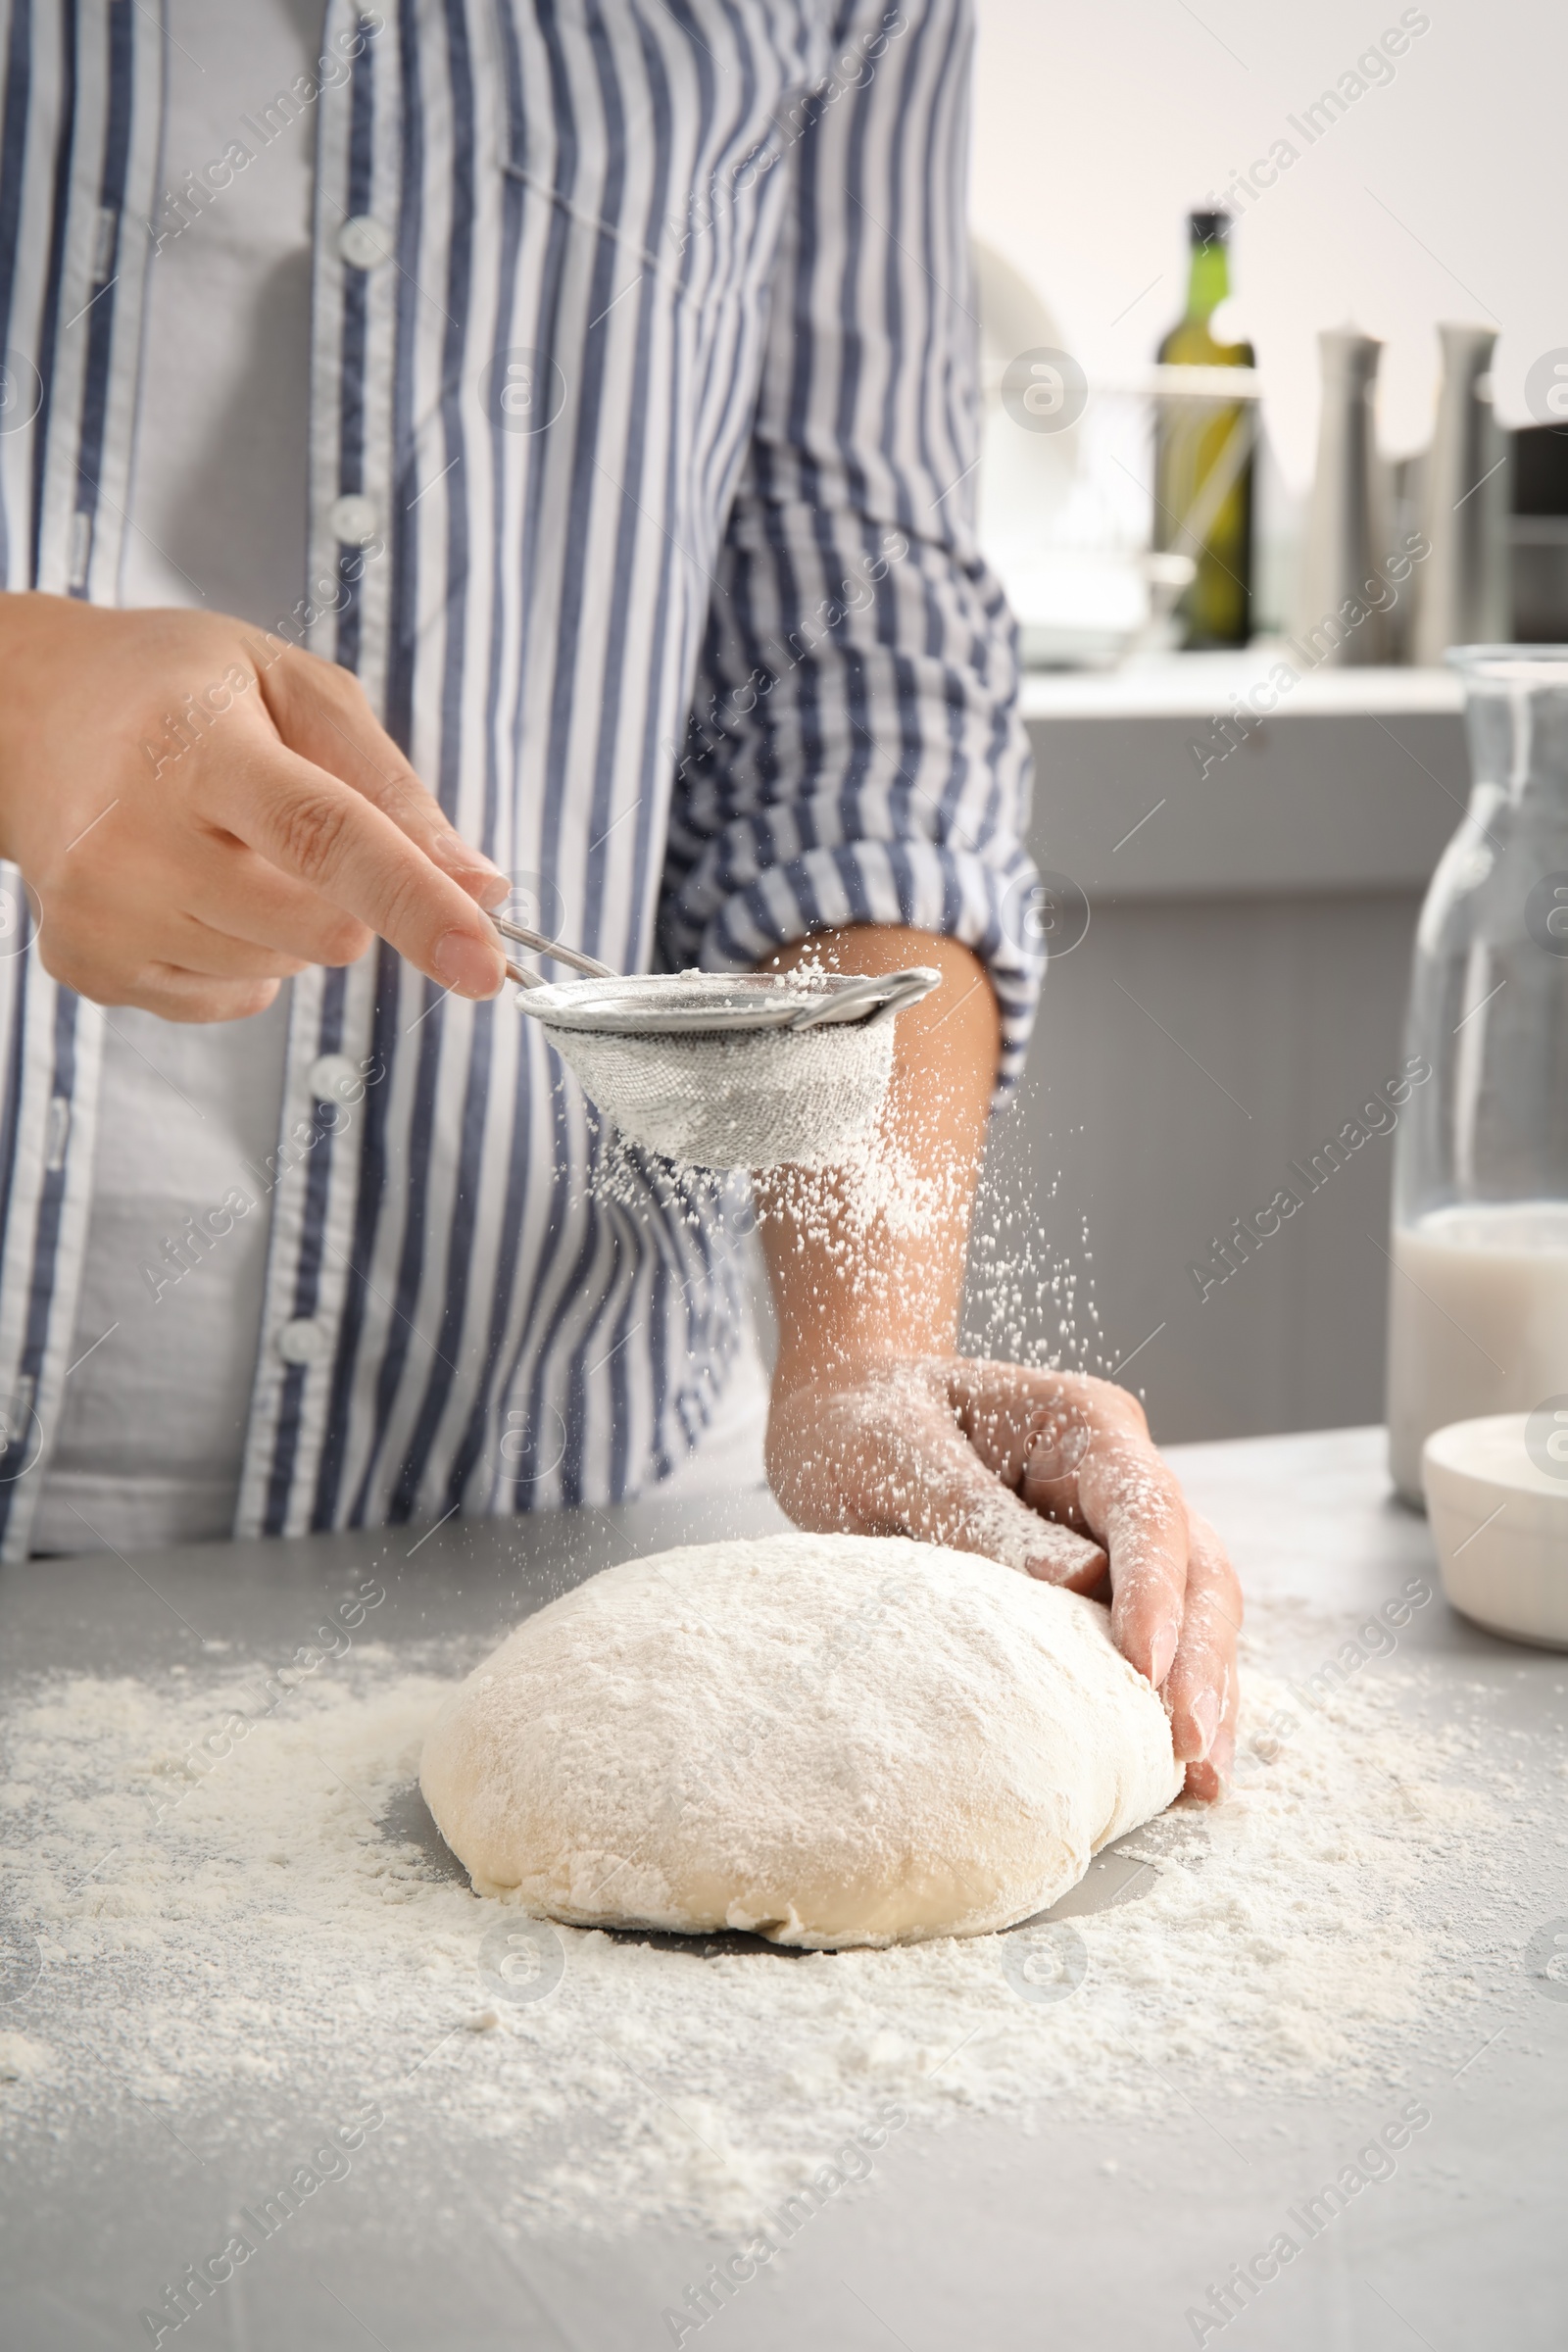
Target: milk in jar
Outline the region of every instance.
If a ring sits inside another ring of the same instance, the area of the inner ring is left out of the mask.
[[[1391,1472],[1401,1496],[1421,1506],[1421,1447],[1429,1434],[1456,1422],[1535,1409],[1568,1398],[1568,645],[1457,648],[1448,658],[1462,675],[1473,786],[1463,820],[1438,865],[1418,922],[1404,1048],[1430,1064],[1432,1077],[1407,1107],[1396,1136],[1391,1245],[1388,1417]]]
[[[1411,1500],[1421,1494],[1421,1448],[1428,1434],[1450,1424],[1487,1415],[1532,1410],[1547,1397],[1568,1394],[1568,1200],[1474,1204],[1438,1209],[1394,1232],[1389,1343],[1390,1458],[1395,1484]]]

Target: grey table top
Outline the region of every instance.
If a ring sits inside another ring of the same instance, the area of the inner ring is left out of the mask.
[[[1049,2119],[1030,2135],[996,2116],[888,2142],[875,2192],[825,2211],[767,2283],[701,2330],[722,2352],[763,2352],[808,2341],[842,2348],[1174,2346],[1195,2341],[1193,2292],[1269,2236],[1324,2149],[1353,2147],[1379,2118],[1330,2085],[1313,2101],[1230,2100],[1220,2132],[1169,2113],[1130,2126]],[[1409,2067],[1434,2123],[1395,2178],[1307,2249],[1281,2280],[1204,2340],[1245,2347],[1559,2347],[1568,2331],[1568,2238],[1562,2227],[1568,2136],[1568,1996],[1522,1964],[1496,1981],[1494,2035],[1473,2064],[1436,2063],[1412,2023]],[[436,1531],[202,1547],[137,1560],[40,1561],[0,1572],[0,1672],[8,1682],[61,1665],[118,1675],[202,1662],[204,1635],[259,1647],[294,1639],[303,1609],[371,1572],[387,1587],[378,1635],[395,1647],[458,1627],[485,1636],[610,1561],[673,1543],[782,1526],[771,1499],[760,1494],[710,1504],[655,1504],[506,1524],[451,1522]],[[711,2258],[714,2246],[694,2231],[637,2230],[605,2244],[541,2236],[524,2264],[465,2223],[462,2178],[432,2179],[416,2146],[356,2170],[243,2278],[179,2329],[180,2344],[425,2352],[426,2347],[622,2347],[671,2341],[660,2314]],[[28,2143],[13,2139],[0,2180],[0,2347],[7,2352],[81,2352],[149,2341],[122,2271],[131,2245],[177,2277],[201,2231],[205,2180],[130,2117],[122,2137],[68,2149],[67,2193],[32,2189]],[[1427,1527],[1388,1499],[1377,1432],[1351,1432],[1174,1449],[1190,1494],[1225,1530],[1250,1584],[1358,1619],[1415,1573],[1435,1577]],[[1565,1660],[1493,1640],[1438,1604],[1411,1622],[1407,1642],[1497,1721],[1561,1736]],[[1531,1857],[1541,1919],[1568,1914],[1563,1839]],[[43,1984],[0,2010],[0,2027],[37,2025]]]

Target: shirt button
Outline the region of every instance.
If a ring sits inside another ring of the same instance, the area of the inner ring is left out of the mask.
[[[327,524],[335,539],[344,544],[365,545],[376,536],[378,518],[376,507],[372,500],[361,494],[346,494],[333,502],[327,514]]]
[[[285,1363],[303,1366],[313,1365],[323,1359],[328,1348],[328,1337],[320,1323],[309,1318],[296,1318],[285,1324],[277,1334],[276,1345],[278,1353]]]
[[[359,215],[346,220],[338,233],[338,250],[345,263],[358,270],[368,270],[391,258],[391,238],[379,221],[368,215]]]
[[[364,1093],[364,1080],[357,1064],[342,1054],[325,1054],[312,1064],[308,1079],[310,1093],[318,1102],[348,1103],[356,1089]]]

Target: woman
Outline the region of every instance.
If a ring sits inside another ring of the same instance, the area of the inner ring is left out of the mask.
[[[546,0],[408,0],[395,14],[277,0],[243,13],[88,1],[9,18],[0,201],[6,371],[0,448],[0,850],[19,871],[0,1013],[6,1043],[0,1314],[7,1554],[612,1500],[748,1458],[763,1391],[722,1197],[681,1200],[634,1156],[605,1186],[598,1127],[535,1028],[500,1000],[502,955],[484,909],[509,899],[609,962],[744,968],[819,953],[857,970],[934,962],[946,986],[902,1022],[884,1144],[941,1202],[913,1231],[846,1222],[830,1185],[765,1225],[781,1326],[766,1440],[773,1487],[803,1525],[912,1530],[1090,1588],[1109,1569],[1122,1647],[1165,1691],[1193,1788],[1215,1792],[1232,1739],[1235,1581],[1119,1390],[954,1354],[969,1207],[990,1102],[1021,1065],[1035,983],[1022,844],[1028,776],[1008,619],[971,535],[976,424],[961,199],[969,26],[963,0],[835,6],[827,0],[612,0],[564,24]]]

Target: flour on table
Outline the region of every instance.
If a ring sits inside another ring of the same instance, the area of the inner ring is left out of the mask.
[[[725,1936],[687,1946],[544,1923],[470,1891],[424,1817],[413,1783],[430,1720],[488,1643],[357,1644],[198,1773],[191,1746],[256,1707],[254,1666],[110,1678],[65,1674],[11,1683],[0,1769],[0,2026],[25,2043],[0,2086],[0,2158],[43,2182],[72,2174],[95,2148],[161,2145],[160,2124],[244,2182],[297,2150],[301,2110],[334,2119],[378,2098],[387,2126],[368,2145],[379,2163],[401,2134],[418,2165],[458,2182],[479,2148],[489,2208],[508,2230],[612,2233],[682,2222],[739,2237],[894,2102],[906,2118],[900,2151],[963,2116],[1102,2120],[1118,2128],[1244,2091],[1265,2097],[1398,2082],[1421,2034],[1456,2069],[1494,2029],[1497,1988],[1512,1988],[1543,1899],[1531,1857],[1560,1827],[1525,1733],[1511,1734],[1492,1704],[1401,1658],[1368,1667],[1325,1701],[1303,1704],[1300,1684],[1343,1641],[1344,1625],[1257,1599],[1250,1607],[1239,1788],[1213,1812],[1183,1803],[1119,1843],[1138,1899],[1056,1926],[870,1949],[794,1954]]]
[[[1013,1925],[1058,1900],[1105,1843],[1165,1809],[1183,1786],[1160,1700],[1112,1644],[1104,1607],[977,1556],[897,1538],[796,1534],[680,1548],[605,1570],[528,1618],[442,1707],[423,1751],[420,1783],[436,1823],[483,1894],[513,1892],[528,1911],[580,1925],[752,1931],[782,1943],[823,1948],[972,1935]]]
[[[53,2071],[55,2054],[50,2045],[14,2033],[0,2033],[0,2082],[26,2082],[43,2078]]]

